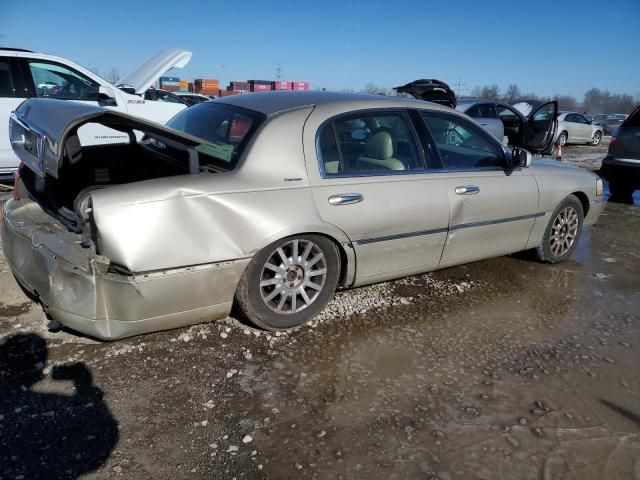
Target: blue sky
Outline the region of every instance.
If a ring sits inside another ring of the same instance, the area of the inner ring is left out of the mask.
[[[178,46],[193,51],[192,61],[184,70],[172,72],[184,78],[219,78],[225,85],[229,80],[274,79],[277,65],[281,64],[284,80],[311,81],[312,88],[323,87],[329,89],[360,88],[369,82],[389,88],[419,78],[439,78],[453,85],[460,76],[467,87],[497,83],[502,89],[514,82],[525,92],[533,91],[541,95],[568,94],[579,96],[593,86],[621,93],[640,94],[640,0],[559,0],[399,1],[268,1],[158,0],[154,1],[36,0],[0,0],[0,45],[26,48],[62,56],[103,73],[115,66],[124,74],[160,50]]]

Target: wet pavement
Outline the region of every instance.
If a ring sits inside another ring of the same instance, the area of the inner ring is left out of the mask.
[[[315,322],[287,335],[271,336],[231,320],[147,335],[112,343],[100,343],[67,331],[48,332],[43,311],[23,295],[0,256],[0,478],[204,478],[531,479],[640,479],[640,197],[633,206],[609,203],[598,224],[585,231],[573,259],[561,265],[542,265],[522,256],[500,258],[340,293]]]

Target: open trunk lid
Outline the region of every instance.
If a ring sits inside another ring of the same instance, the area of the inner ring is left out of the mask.
[[[182,49],[174,48],[160,52],[145,62],[132,72],[120,79],[117,85],[119,87],[128,87],[134,89],[135,93],[142,94],[150,87],[166,72],[172,68],[182,68],[188,64],[192,56],[192,52]]]
[[[401,86],[393,88],[399,93],[405,93],[410,95],[417,99],[440,104],[451,108],[455,108],[457,104],[457,100],[454,92],[445,82],[434,79],[419,79]]]
[[[21,161],[38,176],[44,178],[47,174],[57,179],[65,161],[74,164],[82,159],[82,148],[77,132],[80,127],[89,123],[96,123],[128,134],[131,144],[135,144],[137,140],[136,133],[146,135],[166,144],[179,146],[183,149],[189,151],[190,163],[189,169],[191,173],[198,173],[198,155],[194,148],[203,146],[203,140],[138,117],[81,103],[50,99],[29,99],[24,102],[12,113],[9,124],[10,139],[13,150]]]

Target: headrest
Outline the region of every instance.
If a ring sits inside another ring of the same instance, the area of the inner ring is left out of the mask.
[[[380,131],[371,135],[367,140],[364,153],[367,157],[376,159],[383,160],[393,157],[394,152],[393,149],[393,141],[391,135],[385,131]]]

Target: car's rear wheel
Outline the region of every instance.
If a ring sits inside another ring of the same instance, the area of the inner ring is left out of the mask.
[[[602,136],[601,132],[597,131],[599,132],[595,132],[592,138],[591,144],[594,146],[598,145],[601,142]]]
[[[579,199],[574,195],[568,195],[560,203],[554,211],[546,228],[542,243],[535,250],[536,257],[541,261],[548,263],[556,263],[564,261],[569,258],[575,249],[579,241],[582,230],[584,215],[583,207]]]
[[[335,244],[325,236],[309,234],[289,237],[275,242],[261,250],[252,260],[241,278],[235,295],[236,311],[242,316],[259,327],[270,330],[281,330],[295,327],[304,323],[321,311],[334,294],[339,279],[340,267],[339,253]]]
[[[566,145],[568,138],[568,136],[566,132],[561,132],[558,137],[557,141],[557,145],[558,144],[563,146]]]
[[[627,203],[632,203],[633,199],[632,197],[634,190],[634,186],[630,183],[618,177],[609,179],[609,190],[611,195],[611,199],[618,202]]]

